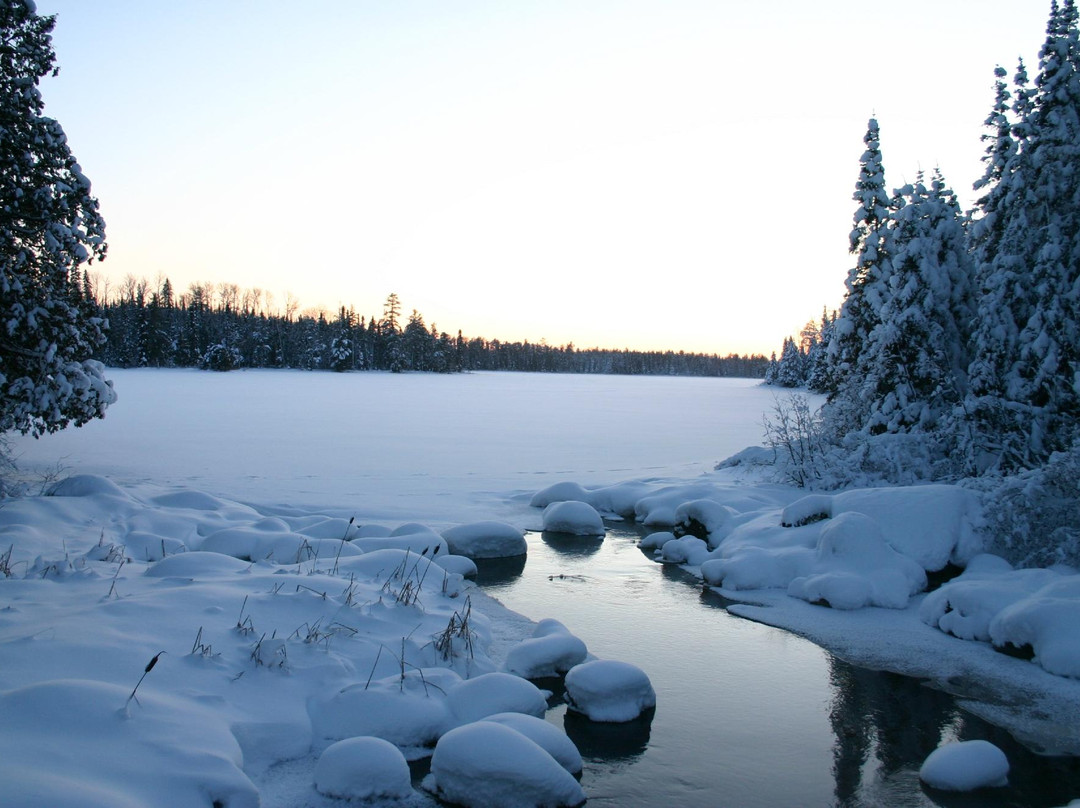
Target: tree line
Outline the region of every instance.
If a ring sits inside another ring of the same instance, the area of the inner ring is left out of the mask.
[[[153,286],[144,280],[130,278],[110,294],[86,279],[85,297],[94,301],[109,324],[105,342],[97,349],[96,358],[112,367],[198,367],[221,371],[239,368],[292,368],[340,371],[366,370],[448,372],[480,370],[650,375],[733,376],[762,378],[768,365],[765,356],[716,355],[668,351],[636,351],[549,345],[545,342],[507,342],[442,332],[415,310],[405,319],[398,295],[390,293],[380,314],[367,317],[343,306],[330,318],[324,311],[298,313],[291,297],[282,312],[272,312],[269,297],[259,289],[240,290],[235,284],[192,284],[186,292],[176,295],[168,278]]]

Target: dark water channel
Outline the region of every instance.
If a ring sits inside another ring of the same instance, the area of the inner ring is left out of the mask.
[[[788,806],[992,806],[1061,806],[1080,796],[1080,759],[1036,757],[999,729],[960,709],[952,698],[910,678],[858,668],[789,633],[729,615],[719,597],[703,592],[699,581],[677,568],[656,565],[635,546],[640,534],[621,525],[600,541],[530,533],[528,561],[523,568],[484,568],[480,582],[488,593],[532,619],[556,618],[584,640],[595,656],[632,662],[648,672],[658,697],[654,716],[628,724],[594,724],[556,705],[547,716],[576,742],[586,762],[582,783],[592,806],[730,806],[741,808]],[[958,796],[924,790],[917,777],[923,759],[945,739],[987,739],[1004,749],[1012,767],[1009,787]]]

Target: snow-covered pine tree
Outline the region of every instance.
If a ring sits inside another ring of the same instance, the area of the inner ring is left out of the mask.
[[[1080,204],[1080,31],[1075,0],[1065,0],[1051,17],[1046,41],[1040,53],[1040,72],[1036,82],[1037,91],[1024,158],[1030,180],[1026,185],[1024,202],[1030,245],[1032,287],[1037,295],[1033,311],[1019,337],[1019,360],[1006,376],[1007,392],[1012,402],[1029,403],[1024,431],[1030,458],[1043,461],[1051,452],[1068,447],[1077,436],[1080,413]]]
[[[800,348],[791,337],[786,337],[783,342],[782,350],[777,369],[775,383],[780,386],[790,388],[802,386],[805,382],[805,357]]]
[[[850,252],[857,256],[855,266],[851,268],[845,281],[847,292],[829,342],[828,354],[831,399],[841,396],[850,396],[862,377],[861,354],[871,332],[880,321],[880,309],[888,276],[891,271],[890,222],[894,201],[887,195],[881,156],[878,122],[871,117],[864,140],[866,147],[860,162],[860,170],[853,199],[858,203],[854,218],[854,227],[849,236]],[[861,427],[862,423],[835,423],[831,427],[840,433]],[[845,413],[844,420],[849,420],[852,409],[847,406],[833,409],[834,414]]]
[[[41,78],[55,72],[51,33],[56,19],[38,16],[30,0],[0,0],[0,261],[3,265],[0,295],[0,433],[12,430],[38,435],[101,417],[116,397],[100,363],[89,358],[104,341],[105,322],[82,293],[80,267],[106,255],[105,226],[87,180],[70,150],[60,123],[43,115],[44,105],[38,86]]]
[[[818,328],[818,340],[816,346],[808,355],[808,375],[806,385],[811,392],[826,394],[832,394],[836,391],[835,383],[831,375],[831,364],[829,360],[829,348],[834,330],[834,326],[837,316],[835,311],[830,315],[827,310],[823,311],[821,323]]]
[[[942,175],[936,170],[927,189],[920,171],[917,181],[898,192],[905,199],[894,215],[891,268],[879,312],[881,321],[871,330],[860,364],[865,374],[861,392],[868,419],[863,427],[870,435],[905,432],[931,433],[939,444],[948,443],[942,419],[947,420],[966,392],[967,346],[973,311],[972,263],[967,250],[962,214],[953,191],[946,188]]]

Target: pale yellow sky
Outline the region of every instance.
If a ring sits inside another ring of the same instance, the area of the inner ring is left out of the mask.
[[[315,7],[275,1],[148,3],[143,0],[38,0],[39,12],[60,14],[54,40],[62,73],[43,85],[47,112],[60,120],[99,200],[108,224],[110,254],[102,269],[115,287],[125,275],[169,277],[178,291],[199,280],[268,289],[281,304],[289,291],[306,307],[352,305],[363,315],[378,314],[390,291],[444,330],[497,339],[710,352],[770,352],[788,334],[842,299],[854,185],[868,116],[880,119],[887,181],[896,186],[939,164],[966,204],[980,168],[982,122],[992,102],[993,66],[1026,57],[1033,77],[1050,3],[1003,0],[914,0],[901,4],[641,0],[489,0],[329,0]]]

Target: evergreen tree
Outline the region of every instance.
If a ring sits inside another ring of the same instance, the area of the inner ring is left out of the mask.
[[[868,419],[863,427],[871,434],[918,431],[931,433],[962,399],[966,389],[968,329],[972,318],[972,265],[966,246],[962,215],[954,194],[947,189],[939,171],[935,173],[928,189],[920,175],[915,183],[900,190],[905,202],[896,211],[892,239],[893,258],[880,309],[880,321],[872,330],[861,361],[865,376],[861,390]]]
[[[880,310],[884,285],[890,271],[889,225],[892,201],[886,193],[880,146],[878,122],[871,117],[864,140],[867,148],[861,158],[860,171],[853,198],[858,204],[854,218],[854,227],[849,236],[849,251],[857,256],[855,265],[849,272],[845,283],[847,292],[829,344],[829,360],[835,388],[838,392],[850,381],[858,378],[861,352],[872,330],[880,321]]]
[[[0,0],[0,261],[4,266],[0,282],[0,411],[0,432],[15,430],[36,436],[101,417],[116,396],[101,364],[90,357],[104,341],[105,323],[90,300],[83,296],[81,266],[106,257],[105,225],[87,179],[70,151],[61,124],[43,115],[44,105],[38,86],[41,78],[56,73],[51,38],[55,18],[38,16],[30,0]]]

